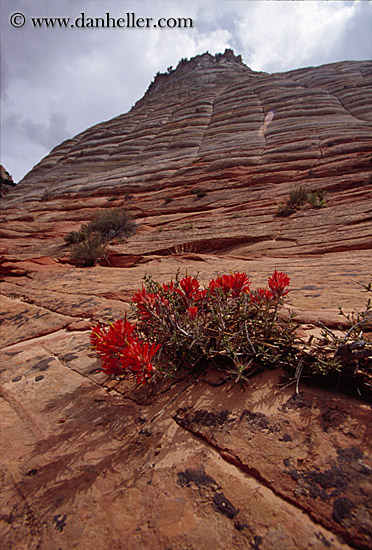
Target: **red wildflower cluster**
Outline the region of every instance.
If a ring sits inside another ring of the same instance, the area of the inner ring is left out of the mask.
[[[134,325],[124,319],[117,320],[108,326],[99,325],[92,327],[91,338],[91,345],[102,364],[101,370],[110,375],[120,375],[127,369],[137,374],[137,382],[142,384],[153,375],[155,369],[152,361],[155,355],[160,350],[160,344],[150,344],[142,341],[136,334]]]
[[[197,301],[203,299],[206,295],[206,291],[200,289],[200,285],[198,280],[194,277],[190,276],[187,276],[181,279],[179,283],[180,287],[176,289],[177,294],[182,297],[185,298],[186,302],[193,301]]]
[[[268,279],[268,287],[256,289],[251,295],[251,299],[253,303],[260,304],[270,304],[276,301],[276,302],[282,297],[286,296],[289,292],[289,290],[285,290],[290,283],[290,279],[286,273],[279,272],[275,269],[272,275]]]
[[[271,291],[267,288],[258,288],[252,293],[251,298],[252,302],[253,302],[261,304],[265,302],[266,303],[270,303],[273,299],[273,295]]]
[[[219,288],[227,295],[231,293],[231,297],[238,297],[242,293],[248,293],[251,283],[248,277],[245,273],[236,272],[229,275],[223,275],[211,280],[208,287],[213,293]]]
[[[158,315],[162,306],[168,307],[169,303],[168,300],[163,297],[165,296],[160,296],[157,294],[149,293],[143,288],[136,292],[132,298],[132,302],[135,303],[141,315],[141,320],[150,320],[154,313]],[[167,285],[163,285],[165,289]]]
[[[144,287],[136,292],[132,299],[134,314],[138,321],[136,327],[124,319],[116,321],[108,326],[98,325],[92,329],[91,344],[102,363],[102,370],[110,375],[118,375],[128,370],[136,374],[138,383],[143,383],[152,378],[156,372],[176,370],[180,367],[195,365],[203,357],[228,356],[234,358],[252,352],[252,338],[256,341],[273,338],[277,321],[276,313],[282,299],[288,292],[289,277],[284,273],[276,271],[268,278],[268,287],[250,291],[251,282],[245,272],[237,272],[221,275],[211,280],[203,289],[196,277],[186,276],[163,285],[146,276]]]
[[[200,285],[197,279],[193,277],[189,276],[185,276],[180,282],[180,286],[186,298],[191,299],[196,299],[194,298],[198,296],[198,293]]]
[[[288,294],[289,290],[284,290],[290,283],[290,279],[287,274],[282,272],[278,272],[275,268],[273,275],[269,277],[268,281],[268,285],[272,293],[275,298],[277,297],[284,296]]]

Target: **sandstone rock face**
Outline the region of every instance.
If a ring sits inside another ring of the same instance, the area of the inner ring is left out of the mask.
[[[372,92],[372,64],[368,62],[344,62],[272,75],[253,72],[238,59],[228,55],[218,58],[205,54],[186,62],[181,62],[172,74],[158,76],[145,95],[128,113],[97,125],[58,146],[29,173],[5,201],[3,207],[8,215],[1,234],[8,239],[3,247],[13,257],[48,256],[44,241],[62,243],[55,239],[90,219],[95,209],[118,205],[129,207],[135,213],[141,230],[119,251],[121,255],[167,254],[181,244],[186,244],[196,252],[227,252],[245,256],[289,256],[370,248],[372,191],[371,174],[371,152],[372,116],[369,98]],[[327,209],[304,210],[287,219],[275,217],[277,204],[300,184],[310,191],[321,188],[326,192]],[[213,234],[208,230],[213,219]]]
[[[15,185],[11,176],[5,169],[1,164],[0,167],[0,197],[2,197],[9,193],[9,192]]]
[[[280,385],[280,371],[259,374],[244,391],[223,381],[212,369],[200,379],[137,389],[102,375],[89,349],[89,326],[96,320],[124,316],[131,298],[146,273],[166,283],[177,272],[199,273],[202,282],[229,270],[248,272],[255,286],[263,286],[274,268],[288,272],[292,282],[289,304],[303,324],[304,334],[314,332],[317,321],[335,329],[342,322],[337,309],[340,304],[348,311],[364,306],[356,281],[368,283],[372,270],[372,138],[372,63],[346,62],[270,75],[249,70],[230,50],[214,57],[207,53],[180,64],[171,74],[158,75],[143,98],[128,113],[94,127],[55,148],[2,200],[0,257],[2,304],[0,390],[2,453],[0,460],[0,535],[3,549],[129,549],[204,549],[227,548],[269,550],[372,548],[372,473],[370,406],[354,398],[301,384],[299,394]],[[62,237],[91,219],[96,211],[120,205],[133,211],[139,230],[125,242],[112,241],[106,262],[93,268],[76,268],[68,262],[68,248]],[[276,217],[277,205],[299,186],[326,191],[326,208],[300,210],[288,218]]]

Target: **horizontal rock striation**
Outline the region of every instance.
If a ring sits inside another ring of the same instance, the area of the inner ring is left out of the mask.
[[[204,54],[189,61],[182,60],[172,74],[158,74],[143,98],[127,113],[93,127],[58,146],[33,169],[3,202],[5,217],[2,232],[5,241],[1,250],[12,256],[30,257],[37,252],[45,256],[45,242],[62,244],[60,237],[90,219],[97,208],[122,205],[131,209],[139,222],[140,230],[120,251],[120,255],[164,253],[183,243],[200,252],[234,252],[245,257],[261,255],[278,256],[317,254],[332,251],[369,249],[372,241],[372,138],[372,112],[369,98],[372,92],[372,62],[343,62],[282,73],[270,74],[251,71],[230,50],[219,56]],[[288,218],[276,217],[277,205],[299,186],[304,186],[309,192],[324,189],[327,207],[321,210],[305,209]],[[213,223],[213,236],[208,230]]]

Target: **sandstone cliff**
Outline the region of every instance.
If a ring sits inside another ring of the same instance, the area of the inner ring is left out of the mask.
[[[260,374],[245,391],[223,384],[212,370],[201,380],[134,391],[96,372],[99,365],[89,354],[89,326],[92,320],[124,315],[131,295],[147,272],[165,282],[180,268],[205,280],[228,269],[247,271],[258,286],[276,266],[291,276],[290,304],[311,334],[317,321],[337,327],[339,303],[348,311],[364,303],[355,281],[368,282],[372,271],[372,163],[372,62],[344,62],[275,74],[253,72],[230,50],[219,56],[204,54],[180,63],[170,74],[158,74],[144,96],[129,112],[95,126],[56,147],[1,202],[2,329],[1,410],[4,452],[0,464],[1,502],[0,531],[5,548],[65,549],[76,548],[187,548],[324,549],[370,548],[372,544],[370,406],[338,393],[303,386],[301,395],[279,387],[280,372]],[[81,270],[68,263],[68,248],[62,237],[91,219],[95,211],[121,205],[133,212],[139,230],[126,241],[110,243],[107,264]],[[277,206],[300,184],[309,191],[326,191],[326,208],[302,209],[286,219],[276,216]]]
[[[0,197],[2,197],[9,193],[9,191],[16,185],[13,181],[12,177],[2,165],[0,165]]]

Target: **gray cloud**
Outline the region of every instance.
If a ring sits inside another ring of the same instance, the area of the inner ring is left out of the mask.
[[[21,126],[24,131],[25,138],[48,149],[51,143],[57,143],[63,140],[68,133],[65,120],[64,115],[60,113],[53,113],[47,122],[36,122],[29,119],[21,122]]]
[[[364,59],[372,59],[372,2],[362,2],[360,1],[355,4],[355,13],[353,17],[349,22],[343,32],[335,43],[333,56],[341,60],[360,60],[362,55]]]

